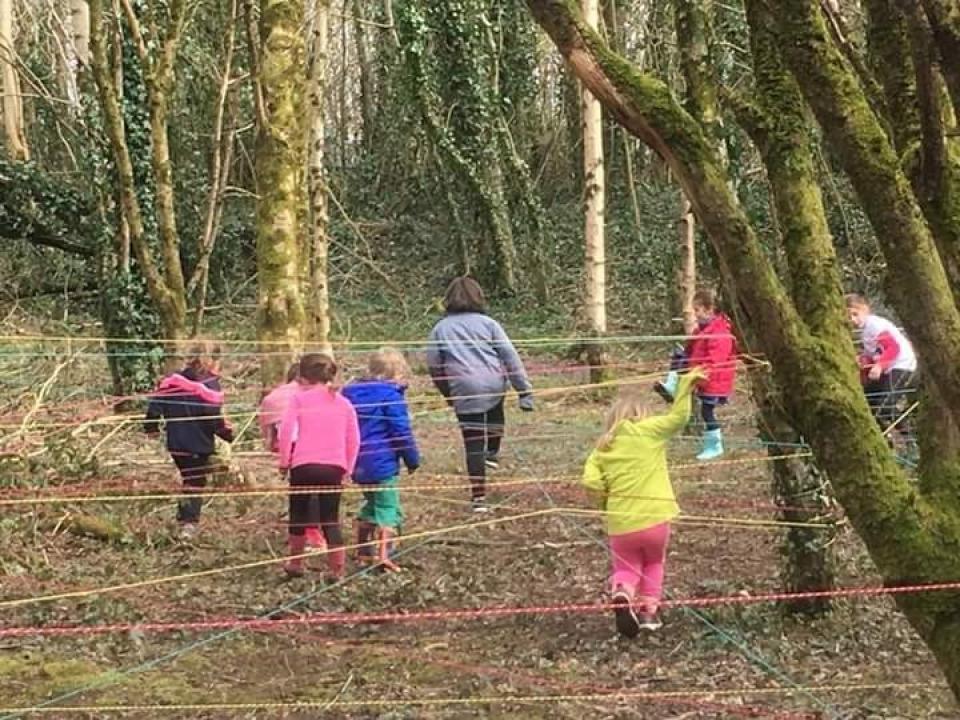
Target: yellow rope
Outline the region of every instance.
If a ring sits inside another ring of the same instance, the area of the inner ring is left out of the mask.
[[[17,607],[61,600],[87,597],[155,586],[277,564],[291,559],[315,557],[328,554],[329,550],[321,549],[300,554],[244,563],[206,570],[167,576],[97,588],[1,601],[0,608]],[[551,515],[571,515],[592,516],[625,515],[633,513],[565,507],[553,507],[489,520],[461,524],[403,535],[401,539],[405,541],[463,532],[476,528],[492,526],[498,524]],[[723,525],[761,528],[798,527],[822,529],[835,527],[835,523],[811,523],[716,516],[681,515],[675,519],[684,524],[714,526]],[[378,541],[342,546],[345,551],[376,546]]]
[[[824,693],[851,693],[882,690],[914,691],[918,690],[941,691],[947,687],[945,683],[859,683],[855,684],[812,685],[791,687],[686,690],[664,691],[617,691],[604,693],[520,695],[505,694],[488,696],[392,699],[342,700],[338,698],[294,701],[213,703],[129,704],[43,707],[39,706],[0,707],[0,714],[18,714],[156,712],[176,712],[251,711],[264,710],[287,711],[334,708],[385,708],[410,706],[421,707],[496,705],[520,703],[609,702],[625,700],[679,700],[687,698],[736,698],[742,696],[764,697],[785,696],[811,692]]]

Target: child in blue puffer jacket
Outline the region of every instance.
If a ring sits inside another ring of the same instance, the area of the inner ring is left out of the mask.
[[[400,568],[390,560],[390,552],[403,520],[398,488],[401,460],[411,474],[420,466],[420,456],[412,429],[405,396],[406,386],[402,380],[409,375],[409,369],[401,353],[393,349],[383,348],[372,355],[369,361],[369,377],[352,382],[343,388],[342,393],[354,406],[357,412],[361,437],[359,455],[353,478],[356,483],[371,488],[363,493],[365,502],[358,515],[357,538],[360,560],[374,562],[388,571],[396,571]],[[377,552],[367,546],[375,537]]]

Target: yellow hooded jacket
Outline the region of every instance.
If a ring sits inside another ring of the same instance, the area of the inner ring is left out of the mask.
[[[680,512],[668,473],[666,448],[668,441],[685,427],[691,412],[692,391],[698,377],[694,372],[681,377],[673,405],[668,413],[642,419],[624,420],[617,426],[612,444],[606,449],[596,449],[587,457],[582,484],[599,499],[601,508],[606,511],[607,532],[611,536],[643,530],[675,518]]]

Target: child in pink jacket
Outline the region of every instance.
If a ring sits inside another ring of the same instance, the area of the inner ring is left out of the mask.
[[[331,386],[338,372],[335,362],[326,354],[312,353],[303,356],[299,364],[299,381],[301,388],[292,396],[281,420],[278,436],[279,465],[283,472],[289,471],[289,483],[293,491],[289,497],[289,559],[283,568],[292,577],[302,577],[306,527],[319,524],[327,542],[329,572],[335,578],[343,577],[345,567],[345,554],[339,515],[340,498],[343,479],[353,473],[357,458],[360,438],[357,416],[352,404]]]

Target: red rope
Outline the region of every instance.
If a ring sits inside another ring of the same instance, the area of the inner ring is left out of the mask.
[[[135,631],[150,632],[192,631],[230,629],[271,630],[291,626],[304,626],[450,620],[490,619],[533,615],[598,613],[613,609],[613,603],[590,603],[529,606],[498,606],[478,608],[354,613],[314,613],[295,618],[263,619],[228,618],[189,622],[149,623],[117,623],[92,625],[0,627],[0,637],[49,636],[83,636]],[[892,587],[868,587],[839,589],[826,591],[769,593],[756,595],[739,595],[666,600],[661,603],[661,608],[699,608],[726,605],[743,605],[787,601],[794,602],[813,599],[890,596],[942,591],[960,590],[960,582],[941,583]]]

